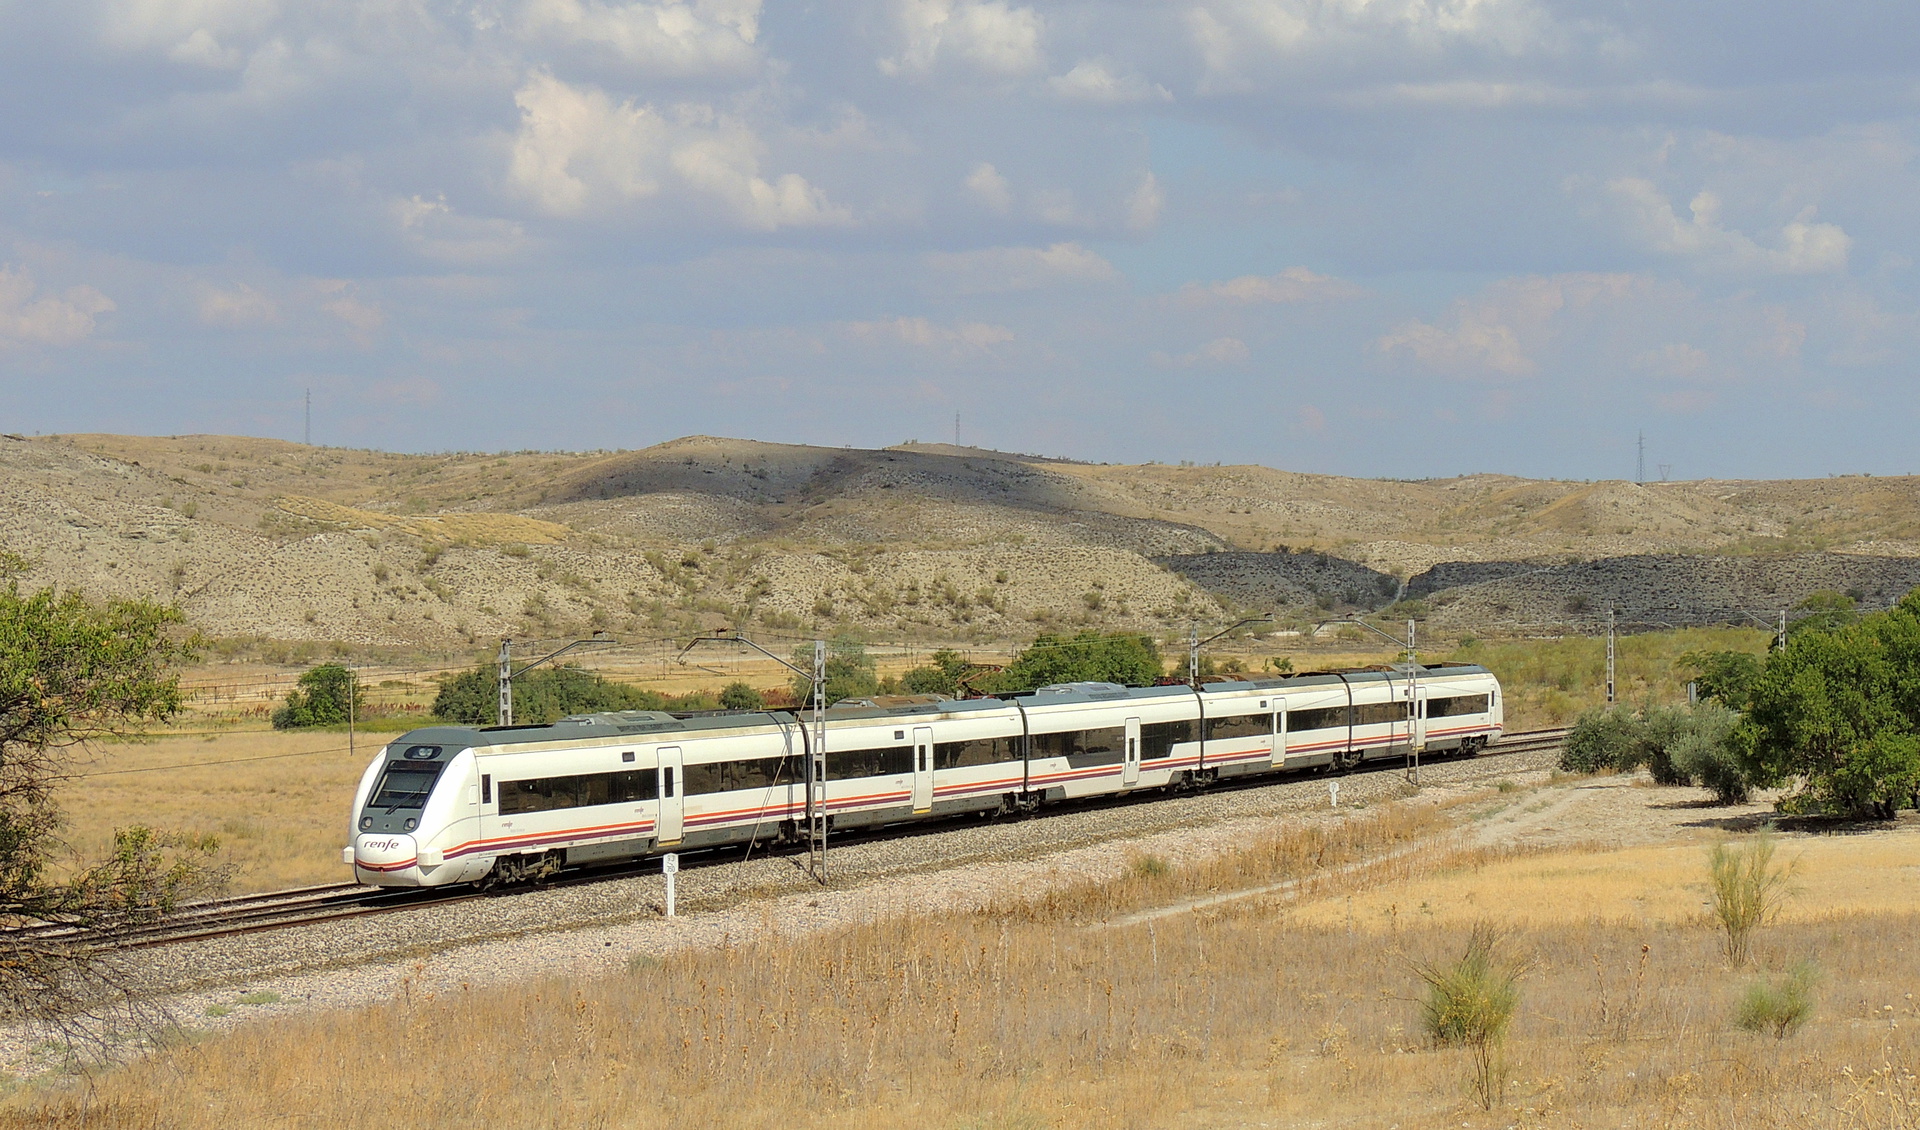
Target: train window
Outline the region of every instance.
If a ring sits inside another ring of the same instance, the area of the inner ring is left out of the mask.
[[[1404,722],[1410,715],[1409,704],[1403,701],[1395,702],[1373,703],[1357,705],[1354,709],[1355,716],[1354,725],[1374,725]]]
[[[1489,696],[1482,694],[1429,699],[1427,705],[1427,718],[1435,718],[1487,713],[1489,709]]]
[[[492,780],[491,775],[483,774],[481,777],[481,797],[482,803],[491,803],[492,799]]]
[[[938,743],[935,747],[935,768],[941,770],[1023,760],[1020,736],[1013,736]]]
[[[1346,705],[1305,710],[1292,710],[1287,713],[1287,729],[1290,734],[1308,731],[1347,727],[1349,711]]]
[[[827,750],[829,776],[835,779],[904,775],[913,773],[914,749],[910,744],[873,749],[841,751]]]
[[[688,796],[755,788],[762,788],[782,783],[791,783],[796,779],[785,756],[777,756],[721,762],[685,765],[685,789]]]
[[[662,795],[668,797],[675,796],[675,776],[673,766],[664,767],[664,779]]]
[[[1268,713],[1209,718],[1205,721],[1205,738],[1210,741],[1242,737],[1261,737],[1270,735],[1273,731],[1272,715]]]
[[[622,763],[633,763],[636,759],[636,755],[634,751],[624,751],[622,754]]]
[[[500,782],[499,811],[502,815],[651,800],[656,798],[656,776],[652,770],[635,770]],[[483,799],[489,799],[490,777],[482,776]],[[672,769],[667,769],[670,790]]]
[[[391,810],[423,808],[428,796],[442,769],[442,764],[422,765],[396,762],[390,764],[373,793],[369,806]]]
[[[1086,764],[1119,763],[1126,733],[1123,727],[1108,727],[1095,729],[1031,735],[1031,756],[1035,758],[1064,757],[1079,759]]]
[[[1141,760],[1154,760],[1171,756],[1175,744],[1193,742],[1198,720],[1181,720],[1170,722],[1146,723],[1141,726]]]

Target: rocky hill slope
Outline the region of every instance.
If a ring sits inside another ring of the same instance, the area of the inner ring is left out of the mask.
[[[1920,556],[1920,481],[1857,477],[1791,482],[1577,483],[1482,475],[1422,482],[1348,479],[1248,467],[1100,466],[941,446],[833,450],[696,436],[630,452],[412,455],[320,448],[249,438],[81,436],[0,439],[0,544],[34,562],[31,580],[175,600],[211,635],[459,650],[495,638],[606,629],[629,637],[729,624],[796,633],[849,628],[928,639],[1012,638],[1083,625],[1161,630],[1246,609],[1290,609],[1302,617],[1423,597],[1437,622],[1459,627],[1577,621],[1612,601],[1646,615],[1776,604],[1810,587],[1856,589],[1870,602],[1893,598],[1917,577],[1906,559]]]

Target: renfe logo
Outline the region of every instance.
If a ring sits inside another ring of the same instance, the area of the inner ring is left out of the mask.
[[[397,839],[387,839],[385,840],[364,840],[361,846],[372,851],[391,851],[397,849],[401,842]]]

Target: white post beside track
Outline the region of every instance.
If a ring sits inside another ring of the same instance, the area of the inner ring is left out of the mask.
[[[1330,795],[1330,807],[1337,807],[1340,787],[1340,782],[1336,780],[1328,782],[1328,786]]]
[[[665,882],[665,916],[671,918],[676,916],[676,878],[679,868],[677,853],[668,853],[663,856],[662,865]]]

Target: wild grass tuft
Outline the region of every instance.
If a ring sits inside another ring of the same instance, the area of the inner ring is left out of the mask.
[[[1709,890],[1713,913],[1726,933],[1725,950],[1729,963],[1737,969],[1749,961],[1752,932],[1776,918],[1790,892],[1790,868],[1773,866],[1775,846],[1770,835],[1763,832],[1738,848],[1724,841],[1715,844],[1709,851]]]
[[[1483,924],[1473,928],[1462,956],[1452,962],[1421,964],[1414,968],[1428,988],[1421,1006],[1421,1025],[1436,1045],[1465,1047],[1470,1056],[1469,1090],[1485,1110],[1504,1097],[1506,1073],[1503,1051],[1506,1035],[1520,1001],[1519,981],[1529,967],[1526,960],[1502,953],[1501,936],[1494,926]]]
[[[1813,989],[1818,979],[1817,969],[1810,962],[1800,962],[1778,978],[1762,978],[1748,984],[1736,1007],[1735,1024],[1743,1030],[1770,1034],[1782,1040],[1801,1027],[1810,1016],[1813,1008]]]

